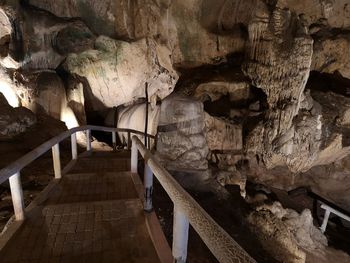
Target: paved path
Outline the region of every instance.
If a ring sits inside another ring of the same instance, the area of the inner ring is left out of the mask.
[[[39,205],[30,210],[24,223],[0,253],[0,262],[124,262],[160,262],[158,255],[151,237],[141,201],[137,193],[137,186],[141,185],[129,171],[129,158],[126,154],[104,153],[94,153],[89,157],[80,158],[71,171],[60,180],[50,191],[46,200]]]

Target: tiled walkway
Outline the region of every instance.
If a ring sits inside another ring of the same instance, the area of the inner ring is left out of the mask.
[[[50,192],[48,198],[43,204],[32,209],[28,215],[26,221],[0,253],[0,262],[147,262],[160,262],[148,231],[141,201],[138,196],[130,173],[125,171],[128,165],[124,158],[116,158],[109,154],[106,158],[86,158],[79,160],[75,168],[58,183]],[[88,164],[87,173],[82,173],[83,164]]]

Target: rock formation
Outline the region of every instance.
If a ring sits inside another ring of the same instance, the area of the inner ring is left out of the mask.
[[[257,127],[254,132],[248,140],[247,148],[262,155],[265,164],[269,169],[279,165],[286,165],[295,172],[306,170],[311,166],[319,147],[321,123],[319,113],[309,113],[305,112],[303,117],[295,118],[299,112],[304,90],[309,74],[311,63],[313,42],[301,20],[278,2],[270,17],[267,9],[259,11],[248,26],[249,35],[248,60],[243,66],[243,70],[251,79],[254,85],[262,89],[267,95],[269,109],[266,115],[266,121]],[[311,126],[316,128],[316,133],[307,128]],[[301,152],[301,148],[306,149]]]
[[[346,262],[349,256],[342,252],[327,247],[327,240],[320,230],[313,225],[313,218],[310,211],[306,209],[300,214],[293,210],[283,208],[280,203],[276,202],[270,205],[263,204],[257,206],[255,211],[250,214],[248,218],[253,231],[257,232],[260,239],[265,240],[270,239],[271,242],[263,242],[265,248],[269,251],[279,260],[283,262],[328,262],[329,257],[335,258],[341,262]]]
[[[138,99],[145,97],[145,84],[148,83],[148,92],[150,101],[156,102],[157,98],[163,99],[172,92],[178,76],[172,67],[169,55],[167,48],[159,45],[151,39],[144,39],[131,43],[115,40],[102,36],[95,41],[95,49],[86,51],[79,54],[70,54],[67,58],[64,64],[64,68],[69,72],[78,76],[86,79],[84,89],[88,98],[92,105],[92,110],[102,110],[106,108],[134,102]]]
[[[142,132],[146,131],[145,130],[146,103],[141,103],[143,104],[138,104],[131,106],[119,109],[118,111],[117,128],[127,128],[137,130]],[[147,133],[156,137],[159,118],[160,111],[160,107],[157,105],[152,108],[149,104],[148,114],[148,118]],[[127,143],[128,138],[126,133],[119,133],[119,136],[122,142]],[[154,142],[152,139],[150,147],[153,148]],[[137,136],[143,141],[144,136]]]
[[[17,90],[22,105],[31,110],[37,114],[46,114],[58,120],[64,121],[69,128],[75,127],[79,125],[76,115],[81,120],[80,124],[84,124],[86,122],[85,117],[85,112],[77,110],[76,108],[70,108],[67,99],[66,89],[62,80],[54,71],[40,71],[42,72],[27,74],[18,74],[17,79],[23,83]],[[72,93],[70,93],[70,105],[74,99]],[[76,109],[76,114],[72,111]],[[82,97],[81,97],[76,99],[78,100]]]
[[[20,107],[12,108],[8,103],[5,97],[0,92],[0,141],[9,140],[22,133],[27,132],[25,131],[36,123],[36,117],[31,111],[24,107]]]
[[[157,151],[164,164],[168,169],[177,170],[181,169],[194,170],[204,170],[208,168],[207,158],[208,148],[204,132],[204,116],[203,105],[199,102],[182,96],[172,95],[162,102],[159,119]]]
[[[246,180],[289,191],[301,185],[345,209],[350,209],[350,166],[349,162],[350,146],[349,134],[350,122],[350,4],[348,0],[167,0],[63,0],[59,1],[39,0],[6,0],[0,2],[0,94],[0,140],[10,140],[33,126],[36,121],[39,126],[53,118],[64,121],[68,128],[88,123],[134,129],[144,132],[145,122],[145,104],[149,106],[148,133],[159,136],[156,154],[166,168],[177,173],[196,172],[202,179],[208,175],[222,185],[239,184],[242,197],[246,196]],[[330,251],[324,239],[312,225],[311,214],[307,211],[299,214],[276,205],[265,205],[252,211],[249,218],[254,230],[264,241],[272,236],[276,237],[266,248],[279,260],[302,262],[317,258],[305,251],[325,250],[322,261],[333,257],[341,261],[345,258]],[[122,132],[119,136],[123,144],[129,139]]]
[[[345,55],[350,48],[350,39],[349,35],[343,34],[333,36],[333,35],[328,36],[324,36],[316,40],[314,44],[314,49],[312,61],[312,69],[319,72],[330,73],[340,73],[344,77],[350,79],[350,60],[349,56]]]

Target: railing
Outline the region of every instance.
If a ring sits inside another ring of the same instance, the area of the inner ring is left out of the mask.
[[[62,174],[59,143],[68,138],[71,137],[71,142],[72,160],[76,160],[78,157],[77,139],[76,132],[86,132],[86,150],[91,151],[91,130],[97,131],[112,132],[112,142],[115,149],[116,143],[116,132],[126,132],[128,135],[128,139],[127,146],[129,150],[131,147],[131,134],[144,135],[144,133],[136,130],[120,128],[104,127],[88,125],[85,126],[77,127],[69,130],[55,137],[44,143],[6,167],[0,170],[0,184],[9,179],[11,194],[16,221],[22,221],[25,217],[25,209],[23,196],[23,192],[21,184],[20,175],[21,170],[32,162],[51,149],[52,149],[52,154],[55,178],[59,180],[62,176]],[[156,140],[154,135],[148,135],[149,140],[152,139]]]
[[[239,244],[234,241],[203,209],[177,182],[154,158],[150,152],[135,135],[132,138],[131,161],[131,173],[137,173],[138,151],[145,160],[144,179],[145,194],[144,207],[145,211],[152,211],[152,205],[153,173],[166,191],[174,204],[173,240],[172,251],[175,261],[181,263],[186,261],[189,225],[190,223],[216,258],[221,262],[255,262]],[[128,133],[128,149],[130,149],[131,141],[131,134],[142,135],[145,133],[134,130],[128,129],[104,127],[88,125],[71,129],[51,139],[4,168],[0,170],[0,184],[9,179],[12,198],[16,221],[24,221],[25,215],[23,193],[20,177],[20,173],[23,168],[51,149],[52,149],[52,154],[55,178],[59,180],[62,176],[59,143],[70,137],[71,141],[72,160],[76,160],[78,157],[76,132],[86,132],[86,150],[91,151],[91,130],[100,131],[111,132],[114,147],[116,145],[116,132],[124,132]],[[149,138],[155,140],[155,136],[148,135]]]
[[[138,151],[144,159],[145,164],[144,175],[144,182],[145,192],[144,209],[148,211],[152,210],[152,201],[153,173],[167,193],[174,204],[173,237],[172,251],[175,261],[181,263],[186,262],[189,224],[193,225],[192,226],[219,262],[255,262],[244,249],[229,236],[177,182],[157,161],[136,136],[133,136],[132,140],[131,161],[131,173],[137,173]]]
[[[320,228],[323,234],[325,232],[328,222],[330,214],[332,213],[340,217],[345,220],[350,222],[350,217],[341,212],[336,209],[333,208],[326,204],[322,203],[321,206],[321,208],[325,210],[325,214],[324,217],[323,222]]]

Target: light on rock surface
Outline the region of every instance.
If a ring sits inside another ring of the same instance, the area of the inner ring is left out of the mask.
[[[80,126],[73,111],[68,107],[62,107],[61,114],[61,118],[60,116],[61,121],[65,122],[66,125],[68,129],[69,129]]]
[[[5,97],[7,101],[12,107],[16,107],[20,106],[18,97],[17,96],[15,92],[7,82],[0,80],[0,91]]]

